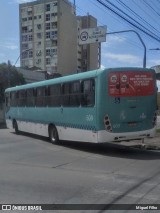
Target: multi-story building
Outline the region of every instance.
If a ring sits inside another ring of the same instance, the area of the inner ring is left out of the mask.
[[[19,8],[20,16],[20,61],[21,67],[29,67],[27,68],[36,67],[42,69],[43,71],[47,71],[52,73],[57,72],[63,75],[94,69],[96,69],[99,65],[100,54],[99,53],[99,44],[95,44],[80,46],[78,44],[78,29],[93,26],[97,26],[96,19],[91,16],[83,17],[76,17],[75,10],[75,5],[67,0],[37,0],[37,1],[20,4]]]

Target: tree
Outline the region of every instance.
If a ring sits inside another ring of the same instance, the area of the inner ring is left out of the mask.
[[[8,60],[8,64],[6,63],[4,63],[0,64],[0,103],[4,102],[4,92],[6,88],[15,86],[24,84],[26,83],[24,78],[22,74],[18,72],[15,66],[12,66],[10,62]]]

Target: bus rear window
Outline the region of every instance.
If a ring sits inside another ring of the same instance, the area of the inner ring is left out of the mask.
[[[144,96],[153,95],[154,91],[155,82],[154,77],[152,72],[140,71],[125,71],[123,72],[111,72],[109,73],[108,86],[109,95],[112,96],[116,97],[135,96]]]

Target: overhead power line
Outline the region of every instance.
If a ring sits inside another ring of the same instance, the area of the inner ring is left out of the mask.
[[[144,3],[149,7],[159,16],[160,16],[160,13],[159,13],[147,2],[143,0]]]
[[[117,2],[123,6],[125,9],[126,7],[126,10],[132,13],[134,17],[136,17],[137,18],[145,24],[152,29],[157,33],[158,31],[160,34],[160,31],[153,26],[149,23],[137,13],[128,6],[122,1],[121,0],[117,0]]]
[[[160,37],[159,37],[153,33],[151,32],[150,34],[150,30],[149,30],[141,24],[138,22],[134,20],[137,24],[136,24],[128,19],[123,15],[118,12],[119,11],[121,11],[121,13],[125,14],[127,17],[133,20],[133,18],[131,17],[115,5],[109,1],[107,0],[105,1],[108,3],[118,10],[117,12],[116,10],[112,8],[101,0],[97,0],[97,2],[98,2],[106,8],[108,9],[115,14],[121,18],[125,21],[129,23],[131,25],[147,35],[153,39],[159,42],[160,42]],[[141,26],[136,25],[138,24]],[[143,29],[144,28],[146,29]]]

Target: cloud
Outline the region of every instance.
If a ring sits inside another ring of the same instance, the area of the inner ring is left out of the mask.
[[[25,3],[33,1],[34,0],[13,0],[9,3],[11,4],[16,3],[18,4]]]
[[[131,54],[121,54],[111,53],[110,52],[102,54],[104,58],[105,57],[106,59],[113,60],[119,62],[130,64],[139,64],[141,61],[139,57]]]
[[[18,45],[13,43],[7,42],[6,43],[2,43],[4,44],[0,43],[0,47],[7,48],[7,49],[14,50],[18,49]]]
[[[160,65],[160,59],[151,59],[147,61],[147,66],[149,67],[153,66]]]
[[[101,64],[100,68],[103,69],[105,68],[105,66]]]
[[[115,36],[113,35],[107,35],[106,40],[106,41],[107,42],[103,43],[103,47],[109,47],[114,45],[112,44],[117,44],[115,45],[122,43],[126,41],[126,38],[122,37]]]

